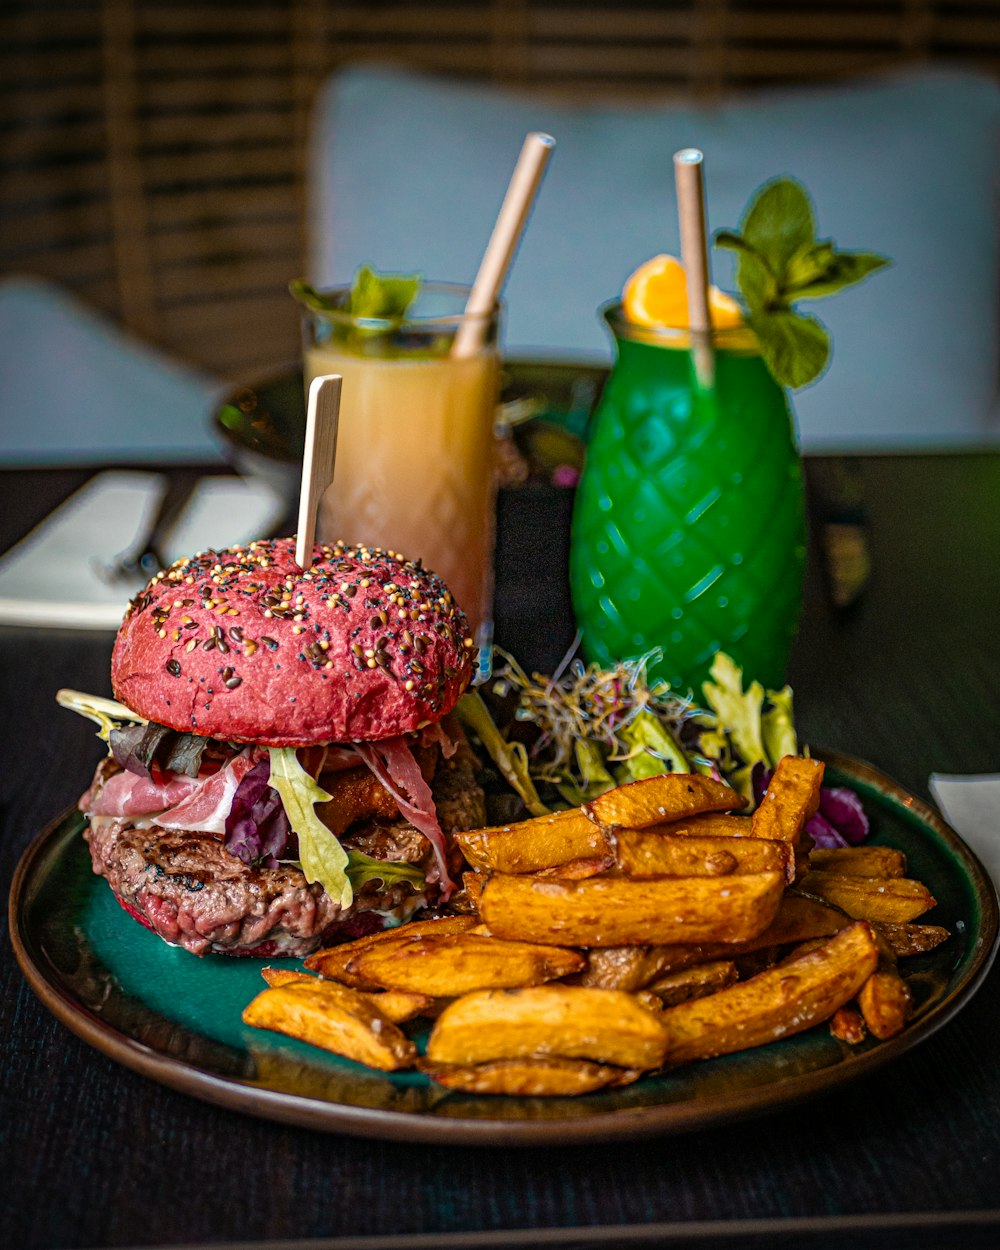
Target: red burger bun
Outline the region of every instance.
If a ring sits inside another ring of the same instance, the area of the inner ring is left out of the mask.
[[[295,564],[293,537],[252,543],[184,558],[157,574],[129,605],[113,649],[111,675],[114,696],[140,716],[176,730],[222,740],[281,747],[390,738],[439,720],[452,709],[471,680],[476,656],[467,621],[439,576],[400,555],[373,548],[316,544],[308,570]]]

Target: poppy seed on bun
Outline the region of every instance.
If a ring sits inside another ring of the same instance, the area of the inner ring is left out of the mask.
[[[157,574],[131,604],[115,641],[111,677],[115,696],[137,714],[170,728],[224,741],[280,746],[378,740],[407,733],[441,719],[453,708],[471,680],[476,656],[466,619],[439,576],[397,554],[375,548],[316,545],[311,566],[303,571],[295,562],[295,539],[283,538],[194,555]]]

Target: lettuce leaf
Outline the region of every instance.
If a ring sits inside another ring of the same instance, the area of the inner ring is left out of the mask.
[[[370,881],[379,880],[386,889],[398,883],[410,883],[418,893],[424,890],[426,883],[425,874],[415,866],[404,861],[381,861],[358,851],[350,851],[348,858],[347,875],[356,893]]]
[[[727,654],[720,652],[715,655],[710,671],[713,680],[703,683],[703,692],[707,702],[729,734],[743,764],[750,765],[767,758],[763,740],[762,713],[765,696],[764,687],[756,680],[743,692],[743,672]]]
[[[347,874],[348,855],[332,832],[324,825],[315,812],[315,803],[326,801],[331,798],[304,769],[298,759],[295,748],[270,748],[270,785],[279,793],[292,830],[298,836],[300,864],[308,881],[320,883],[329,895],[345,909],[353,902],[353,890]]]
[[[270,761],[266,757],[261,759],[244,775],[237,788],[230,811],[225,820],[225,849],[246,864],[260,864],[266,867],[275,867],[289,840],[290,826],[279,792],[270,784]]]
[[[644,709],[619,731],[619,735],[634,751],[623,763],[624,780],[636,780],[669,771],[676,772],[689,772],[691,768],[690,762],[678,743],[653,713]]]
[[[484,702],[478,693],[466,693],[459,702],[456,709],[460,719],[478,738],[506,780],[520,796],[531,814],[535,816],[548,814],[550,809],[541,801],[530,775],[527,753],[522,743],[507,742],[496,726]]]
[[[109,742],[111,731],[122,724],[145,724],[145,718],[137,715],[124,705],[112,699],[92,695],[72,689],[64,688],[57,691],[56,700],[60,705],[98,723],[98,735],[104,742]]]
[[[772,766],[776,766],[784,755],[798,755],[798,745],[793,716],[793,693],[791,687],[786,685],[779,691],[768,691],[767,696],[770,706],[761,716],[762,737],[767,760]]]

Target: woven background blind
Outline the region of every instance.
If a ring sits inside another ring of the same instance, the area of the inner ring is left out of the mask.
[[[448,74],[555,90],[573,96],[683,94],[706,96],[767,83],[829,79],[903,62],[941,60],[1000,73],[1000,0],[785,0],[613,0],[603,5],[565,0],[472,0],[439,4],[422,0],[209,0],[198,5],[166,0],[4,0],[0,16],[0,271],[51,277],[140,336],[218,374],[239,379],[287,362],[297,354],[298,330],[286,282],[303,271],[304,152],[310,106],[318,86],[331,70],[351,60],[381,58]]]

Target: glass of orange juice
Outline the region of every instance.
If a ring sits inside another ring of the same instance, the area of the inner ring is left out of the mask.
[[[340,373],[343,380],[334,478],[319,507],[319,531],[325,538],[382,547],[418,560],[442,577],[467,616],[486,660],[491,636],[494,511],[494,419],[499,387],[498,329],[499,305],[480,315],[465,313],[469,289],[456,284],[425,282],[403,318],[359,317],[349,312],[350,286],[323,291],[324,311],[306,310],[304,324],[304,367],[306,392],[315,376]]]

